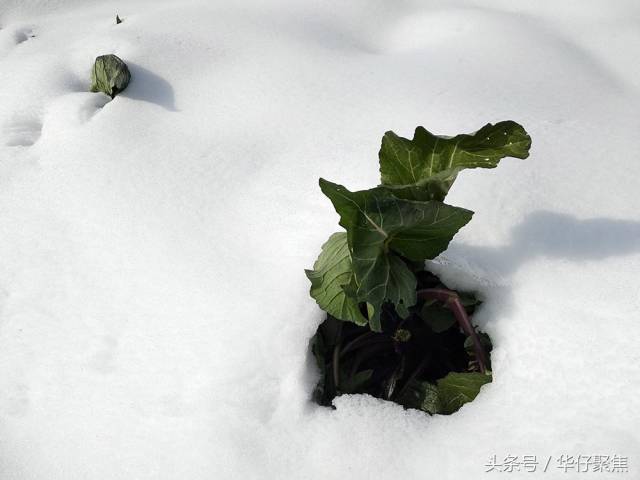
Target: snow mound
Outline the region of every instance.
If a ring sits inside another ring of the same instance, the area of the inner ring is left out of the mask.
[[[634,2],[430,2],[377,0],[344,2],[129,2],[118,5],[82,1],[8,0],[0,11],[0,464],[1,479],[187,479],[480,478],[490,457],[536,455],[541,466],[553,456],[546,478],[569,478],[555,463],[561,455],[616,455],[629,457],[629,478],[637,474],[640,448],[639,354],[640,268],[639,122],[640,70],[631,60],[640,54],[638,5]],[[378,142],[387,129],[409,137],[417,124],[449,136],[506,118],[522,123],[533,138],[532,156],[526,161],[504,160],[497,170],[462,173],[447,202],[476,211],[475,217],[431,268],[453,287],[478,291],[485,302],[475,319],[494,339],[494,380],[475,401],[449,417],[427,415],[362,395],[340,397],[334,410],[316,406],[309,400],[316,377],[307,344],[323,317],[310,297],[303,269],[311,266],[327,236],[338,229],[337,216],[316,185],[320,176],[358,190],[377,183]],[[90,68],[97,55],[114,53],[130,65],[132,84],[115,99],[88,93]],[[524,470],[509,478],[530,477]]]

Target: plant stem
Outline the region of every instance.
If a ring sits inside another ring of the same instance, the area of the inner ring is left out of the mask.
[[[418,297],[425,300],[433,299],[442,302],[445,306],[451,310],[463,331],[471,337],[476,358],[481,372],[485,373],[488,363],[485,351],[475,330],[472,325],[468,316],[462,304],[458,295],[454,292],[450,290],[442,288],[430,288],[417,291]]]
[[[385,395],[385,399],[389,400],[392,396],[394,392],[398,380],[403,376],[406,362],[405,356],[403,355],[397,368],[393,372],[389,380],[386,391]]]
[[[368,349],[359,349],[352,364],[350,375],[353,376],[357,371],[361,363],[377,353],[383,352],[389,348],[388,342],[380,342],[378,343],[370,344]]]
[[[417,377],[422,372],[429,361],[431,357],[431,352],[428,352],[423,358],[415,369],[408,378],[403,386],[394,396],[395,399],[401,398],[409,386]]]
[[[375,335],[375,332],[369,331],[358,336],[354,339],[347,343],[344,347],[341,352],[341,355],[344,355],[354,348],[355,345],[357,345],[367,338],[372,336]]]

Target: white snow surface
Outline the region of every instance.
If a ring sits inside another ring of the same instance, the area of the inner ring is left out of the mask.
[[[618,455],[628,457],[628,474],[598,473],[598,478],[640,478],[640,161],[640,5],[635,1],[446,1],[376,0],[273,2],[1,0],[0,5],[0,480],[231,479],[446,479],[506,477],[585,478],[585,474],[563,473],[555,464],[560,455]],[[534,140],[529,160],[504,159],[496,170],[464,171],[446,201],[476,211],[473,220],[431,266],[451,287],[475,290],[486,301],[474,320],[494,338],[494,382],[453,416],[431,416],[363,395],[339,397],[334,410],[317,406],[309,399],[317,376],[307,343],[322,319],[302,269],[312,266],[322,243],[338,228],[337,215],[316,184],[320,176],[358,190],[378,184],[377,155],[382,134],[389,129],[409,138],[418,124],[446,136],[476,130],[485,124],[510,118],[523,124]],[[129,88],[114,99],[87,91],[94,57],[113,52],[129,64],[133,77]],[[547,473],[484,473],[490,456],[554,456]],[[116,12],[125,22],[115,26]]]

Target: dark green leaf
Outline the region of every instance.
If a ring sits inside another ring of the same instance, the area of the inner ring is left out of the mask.
[[[325,371],[326,355],[326,349],[322,335],[318,333],[313,337],[312,346],[312,352],[316,360],[317,365],[320,370],[323,375]]]
[[[491,375],[475,372],[463,373],[451,372],[444,378],[437,381],[438,392],[441,406],[441,413],[448,414],[452,413],[460,409],[464,404],[474,400],[483,385],[492,381]]]
[[[421,127],[417,127],[412,140],[401,137],[390,131],[384,135],[379,155],[382,184],[389,187],[399,198],[422,200],[443,200],[459,172],[467,168],[495,168],[502,158],[509,156],[523,159],[528,157],[531,144],[531,139],[522,126],[512,121],[504,121],[496,124],[488,124],[473,134],[461,134],[454,137],[436,136]]]
[[[434,305],[427,305],[425,304],[421,311],[421,317],[428,326],[436,333],[440,333],[452,327],[456,323],[456,319],[453,313],[449,309]]]
[[[430,177],[418,180],[416,183],[404,185],[382,185],[397,197],[401,199],[423,201],[434,200],[443,201],[461,169],[455,168],[443,171]]]
[[[425,381],[412,381],[404,390],[401,397],[396,398],[396,402],[408,408],[418,409],[429,413],[433,415],[440,412],[440,404],[438,388],[434,385]]]
[[[97,57],[94,64],[91,74],[91,84],[90,91],[95,92],[103,92],[113,98],[116,95],[125,89],[130,81],[131,75],[127,66],[120,58],[112,54]]]
[[[460,302],[464,307],[468,307],[477,306],[481,304],[482,302],[476,298],[473,294],[467,293],[460,293],[459,291],[458,295]]]
[[[386,301],[392,302],[401,317],[408,316],[408,308],[416,303],[416,277],[398,254],[415,261],[433,258],[445,250],[456,232],[471,219],[472,212],[435,201],[422,202],[399,199],[383,187],[364,191],[351,192],[342,186],[320,179],[320,186],[324,194],[329,197],[340,217],[340,223],[347,231],[347,238],[351,255],[358,300],[369,303],[373,308],[370,324],[373,330],[381,331],[380,316],[382,304]]]
[[[358,372],[352,376],[347,377],[346,375],[341,376],[340,389],[342,393],[356,393],[370,380],[373,373],[373,369],[369,369]]]
[[[320,377],[313,393],[314,397],[319,404],[327,404],[326,393],[326,377],[327,373],[326,362],[326,358],[327,354],[322,333],[321,333],[320,328],[314,337],[313,337],[311,346],[313,354],[320,372]]]
[[[351,258],[347,241],[347,235],[344,231],[340,233],[334,233],[322,247],[322,251],[314,264],[314,270],[304,271],[311,282],[310,294],[322,309],[334,317],[340,320],[353,322],[359,325],[367,325],[367,320],[362,314],[359,309],[357,300],[348,294],[348,289],[343,288],[352,282],[353,275]]]
[[[492,351],[492,344],[489,335],[483,332],[478,332],[478,336],[481,344],[486,351]],[[464,347],[471,356],[475,356],[475,352],[473,344],[473,340],[470,336],[465,339]]]
[[[318,332],[322,335],[324,344],[327,350],[332,350],[335,345],[341,343],[342,339],[343,322],[328,314],[326,320],[319,326]]]

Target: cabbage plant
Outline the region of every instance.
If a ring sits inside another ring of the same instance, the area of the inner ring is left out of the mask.
[[[124,90],[128,85],[131,78],[131,74],[125,62],[115,55],[110,54],[96,57],[91,74],[91,81],[90,92],[102,92],[108,95],[113,99],[116,95]]]
[[[450,370],[456,376],[452,383],[459,386],[462,378],[471,383],[473,391],[487,381],[489,363],[482,337],[472,325],[461,295],[436,281],[427,287],[419,282],[426,260],[433,259],[445,250],[456,233],[472,219],[473,211],[444,203],[446,195],[462,170],[476,168],[495,168],[504,157],[527,158],[532,141],[522,126],[512,120],[494,124],[487,124],[475,133],[450,137],[434,135],[422,127],[417,127],[412,139],[403,138],[390,131],[384,134],[379,155],[380,185],[366,190],[350,191],[346,187],[321,178],[319,182],[321,191],[329,198],[339,217],[339,224],[344,230],[332,234],[323,246],[314,266],[306,274],[311,283],[310,294],[333,322],[349,322],[374,334],[386,334],[397,350],[403,336],[409,338],[413,333],[403,327],[411,316],[422,316],[433,332],[433,315],[424,313],[425,307],[434,306],[443,309],[466,337],[478,372],[460,373]],[[339,364],[341,350],[330,358],[335,394],[357,391],[374,373],[365,374],[352,367],[349,375],[341,375]],[[403,396],[410,388],[405,366],[387,374],[392,377],[378,381],[386,384],[387,398],[391,397],[388,385],[393,383],[395,391],[399,380],[404,380]],[[448,376],[420,387],[422,397],[433,391],[442,393],[451,390]],[[333,341],[344,349],[344,343],[332,333]],[[411,380],[414,384],[421,377],[415,374]],[[456,410],[440,406],[440,411]],[[439,410],[430,404],[429,412]]]

